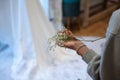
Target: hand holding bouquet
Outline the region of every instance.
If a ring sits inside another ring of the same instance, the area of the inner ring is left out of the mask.
[[[50,50],[55,48],[57,46],[64,47],[76,50],[75,48],[77,47],[75,47],[78,42],[82,43],[80,42],[82,41],[77,40],[71,31],[66,29],[62,29],[64,30],[59,31],[56,35],[49,39],[50,49]]]

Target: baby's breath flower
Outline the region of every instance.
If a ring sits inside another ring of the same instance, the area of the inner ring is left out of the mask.
[[[49,39],[48,40],[49,44],[49,48],[50,50],[54,50],[54,48],[58,45],[59,46],[63,46],[63,44],[62,43],[66,41],[68,41],[76,38],[72,37],[70,37],[70,36],[64,33],[58,33]]]

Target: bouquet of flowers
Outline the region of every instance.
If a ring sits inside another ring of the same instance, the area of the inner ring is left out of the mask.
[[[49,41],[49,48],[50,50],[54,50],[56,46],[60,46],[63,47],[65,45],[61,44],[66,41],[73,40],[77,39],[76,38],[67,34],[63,32],[58,32],[57,34],[50,38],[49,37],[48,43]]]

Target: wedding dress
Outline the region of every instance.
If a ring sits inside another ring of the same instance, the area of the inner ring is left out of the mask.
[[[86,79],[86,71],[85,73],[86,68],[86,64],[83,62],[82,61],[80,57],[76,55],[68,54],[67,50],[63,49],[65,48],[56,47],[55,50],[56,51],[50,51],[48,48],[48,39],[55,35],[56,31],[55,29],[49,21],[41,7],[39,0],[11,0],[10,2],[10,6],[11,14],[10,12],[11,18],[11,23],[12,27],[14,44],[13,48],[14,56],[14,60],[12,68],[12,76],[13,80],[78,80],[76,79],[80,80],[82,79],[80,78],[85,78],[81,80],[84,80]],[[81,72],[80,70],[82,70],[82,74]],[[84,68],[82,67],[81,66],[84,66]]]

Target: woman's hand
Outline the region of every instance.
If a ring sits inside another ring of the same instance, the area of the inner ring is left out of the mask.
[[[59,32],[61,34],[65,34],[69,37],[71,38],[65,41],[59,42],[57,44],[62,47],[64,47],[75,50],[77,53],[77,54],[82,56],[85,52],[89,50],[88,47],[83,44],[80,40],[76,39],[72,32],[69,30],[66,29]]]
[[[77,50],[79,46],[79,45],[83,44],[80,40],[76,39],[72,32],[69,30],[65,29],[59,32],[61,34],[66,34],[67,35],[69,39],[65,41],[58,42],[58,45],[64,47],[69,48],[75,50]]]

